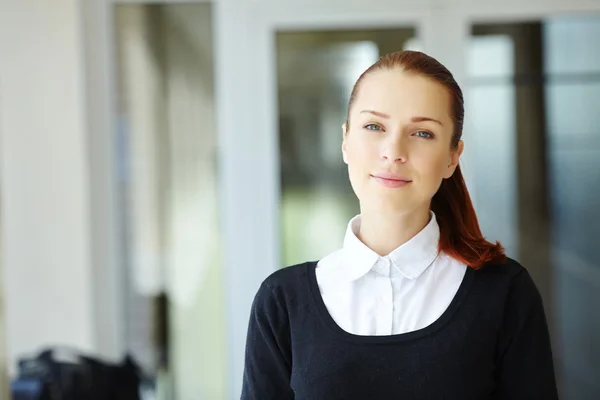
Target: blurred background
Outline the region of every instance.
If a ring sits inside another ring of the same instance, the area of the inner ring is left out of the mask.
[[[57,345],[116,362],[130,353],[156,387],[152,398],[179,400],[239,399],[249,307],[261,281],[282,266],[319,258],[340,247],[347,221],[359,211],[340,153],[341,128],[351,87],[361,72],[383,54],[402,49],[420,49],[439,59],[453,72],[465,92],[466,112],[464,170],[486,238],[499,241],[531,272],[543,296],[551,330],[561,397],[568,400],[600,399],[600,215],[600,3],[596,0],[400,0],[345,1],[331,0],[146,0],[0,0],[0,355],[0,399],[8,398],[8,384],[18,373],[18,360]]]

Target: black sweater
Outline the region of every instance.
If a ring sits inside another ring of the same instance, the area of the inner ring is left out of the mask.
[[[315,273],[316,261],[285,268],[274,273],[263,282],[253,302],[248,330],[242,400],[338,400],[420,399],[435,400],[506,399],[549,400],[558,399],[548,328],[540,295],[528,272],[512,259],[501,265],[489,265],[477,271],[468,268],[456,296],[441,317],[428,327],[407,333],[385,336],[360,336],[343,331],[329,315],[319,291]]]

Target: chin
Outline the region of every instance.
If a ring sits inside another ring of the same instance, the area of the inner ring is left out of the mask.
[[[415,204],[404,199],[398,200],[400,199],[386,198],[384,199],[380,198],[378,199],[369,199],[372,201],[361,202],[361,209],[367,209],[371,211],[379,213],[383,213],[391,216],[394,215],[400,215],[405,214],[410,211],[415,209]]]

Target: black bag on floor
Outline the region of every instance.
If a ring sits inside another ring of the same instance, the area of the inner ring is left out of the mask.
[[[12,400],[140,400],[139,394],[141,378],[141,370],[128,355],[121,364],[108,364],[97,359],[69,351],[67,357],[57,357],[56,350],[49,349],[44,351],[34,358],[20,360],[18,367],[18,376],[11,384]]]

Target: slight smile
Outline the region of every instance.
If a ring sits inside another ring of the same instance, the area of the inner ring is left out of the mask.
[[[375,174],[370,176],[380,184],[386,187],[391,188],[400,188],[408,185],[412,180],[397,174],[387,173],[383,173],[379,174]]]

